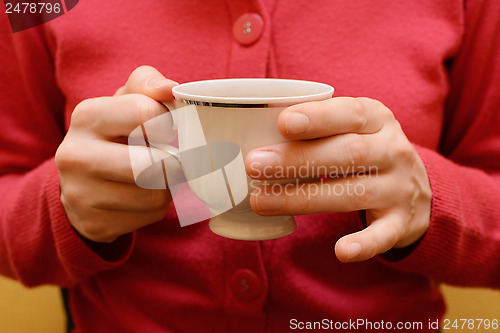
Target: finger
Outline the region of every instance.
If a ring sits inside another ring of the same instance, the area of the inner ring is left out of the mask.
[[[402,220],[399,214],[388,214],[374,221],[366,228],[360,231],[343,237],[337,241],[335,248],[336,255],[339,260],[343,262],[356,262],[369,259],[378,254],[384,253],[394,247],[394,246],[402,236]]]
[[[134,184],[129,184],[103,180],[99,179],[94,179],[87,184],[88,194],[80,187],[78,195],[80,196],[80,202],[86,206],[104,210],[119,210],[132,212],[135,211],[154,211],[160,209],[168,205],[171,200],[170,192],[165,190],[152,190],[140,188]]]
[[[168,172],[169,177],[180,168],[177,160],[169,154],[165,152],[150,146],[129,146],[110,143],[105,143],[101,148],[96,157],[92,160],[92,165],[87,169],[91,170],[91,174],[97,178],[118,182],[140,185],[149,184],[148,188],[156,188],[165,189],[167,185],[164,172]],[[154,165],[158,166],[151,170],[147,174],[142,174]],[[140,184],[138,181],[138,176],[142,176]]]
[[[111,242],[120,236],[129,233],[163,219],[170,208],[170,205],[157,210],[143,211],[122,211],[94,209],[87,210],[89,216],[82,216],[78,219],[73,219],[78,221],[74,226],[83,237],[96,242]],[[96,220],[95,216],[99,216]]]
[[[58,158],[57,163],[58,167],[63,173],[68,174],[74,173],[78,170],[86,170],[86,174],[94,178],[111,181],[131,184],[135,184],[135,177],[155,163],[166,158],[171,161],[170,155],[157,149],[145,146],[129,146],[117,143],[95,139],[87,141],[87,147],[82,148],[80,145],[72,145],[67,143],[59,150],[64,150],[64,152],[58,151],[58,155],[63,155],[65,158]],[[164,181],[163,174],[160,180]]]
[[[367,98],[360,98],[338,97],[323,101],[298,104],[290,107],[282,111],[278,119],[278,128],[281,134],[286,138],[292,140],[303,140],[312,139],[347,133],[371,134],[376,132],[382,128],[385,121],[393,117],[392,112],[381,103],[375,100]]]
[[[308,183],[291,183],[282,185],[278,184],[266,185],[255,189],[251,194],[250,199],[251,207],[257,214],[266,216],[297,215],[310,214],[324,212],[344,212],[387,207],[396,202],[397,198],[394,194],[394,188],[398,188],[390,175],[383,174],[378,176],[374,175],[363,175],[334,179],[322,179],[318,182]]]
[[[163,105],[152,99],[143,95],[132,94],[115,97],[104,97],[86,100],[77,105],[72,116],[71,123],[73,127],[92,131],[96,135],[102,138],[111,139],[119,137],[126,137],[135,129],[145,122],[160,115],[164,114],[167,110]]]
[[[390,151],[387,147],[387,142],[391,140],[382,132],[370,135],[347,134],[314,140],[288,142],[252,150],[246,155],[245,164],[248,175],[255,179],[277,179],[319,177],[325,175],[330,176],[378,172],[391,166]]]
[[[172,88],[178,84],[177,82],[167,79],[156,69],[150,66],[141,66],[134,70],[129,77],[125,85],[117,90],[115,96],[127,94],[140,94],[145,95],[155,100],[162,102],[167,102],[173,100],[172,92]]]

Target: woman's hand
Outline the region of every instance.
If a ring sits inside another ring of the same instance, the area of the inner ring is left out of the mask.
[[[245,161],[248,174],[255,179],[268,179],[328,176],[311,183],[290,184],[277,190],[269,185],[252,191],[251,206],[259,215],[297,215],[324,212],[344,212],[366,210],[368,228],[343,237],[337,243],[335,249],[337,257],[344,262],[362,261],[395,247],[405,247],[414,243],[424,235],[429,225],[432,193],[424,164],[403,132],[400,125],[390,110],[378,101],[366,98],[348,98],[340,97],[324,101],[299,104],[283,110],[278,120],[278,129],[285,138],[296,141],[255,149],[248,154]]]
[[[104,97],[85,100],[77,105],[72,115],[71,122],[68,132],[56,154],[55,161],[60,172],[61,194],[61,201],[71,224],[85,238],[97,242],[110,242],[122,235],[162,219],[168,210],[171,200],[170,193],[166,190],[149,190],[140,188],[135,184],[127,144],[127,138],[132,130],[146,121],[162,114],[167,111],[158,101],[172,101],[171,88],[177,84],[165,78],[155,68],[144,66],[134,71],[125,85],[119,89],[113,97]]]

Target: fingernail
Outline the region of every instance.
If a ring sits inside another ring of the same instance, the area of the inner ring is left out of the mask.
[[[157,89],[165,86],[172,85],[172,81],[162,78],[152,78],[154,79],[150,79],[147,83],[147,85],[153,88],[155,88]]]
[[[349,247],[348,254],[348,259],[351,259],[357,256],[361,253],[362,249],[361,244],[357,242],[351,244]]]
[[[268,212],[279,211],[284,205],[284,198],[280,195],[265,194],[265,192],[261,192],[256,195],[255,196],[257,210],[260,212]]]
[[[288,134],[300,134],[306,132],[310,124],[310,120],[309,119],[305,114],[298,112],[289,112],[286,116],[286,130]]]
[[[251,154],[250,159],[251,165],[258,167],[272,166],[276,166],[280,164],[280,159],[279,155],[274,152],[270,151],[256,151]]]

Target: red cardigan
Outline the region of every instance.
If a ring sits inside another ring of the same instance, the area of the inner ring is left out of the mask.
[[[5,13],[0,14],[0,273],[28,285],[55,284],[69,288],[71,310],[79,332],[282,332],[298,326],[300,322],[328,319],[333,323],[364,319],[373,322],[423,322],[423,332],[429,331],[427,321],[442,317],[445,307],[433,280],[459,285],[500,287],[500,6],[500,1],[460,0],[430,1],[371,1],[185,0],[181,1],[83,0],[70,12],[42,26],[12,34]],[[339,237],[363,228],[358,213],[317,214],[297,217],[298,229],[292,235],[278,240],[249,242],[225,239],[210,233],[206,221],[181,229],[173,211],[166,219],[106,245],[84,242],[71,227],[61,206],[58,173],[52,158],[69,125],[72,109],[83,99],[111,94],[125,82],[131,71],[144,63],[154,66],[168,77],[179,82],[226,77],[273,77],[306,79],[328,83],[336,88],[335,96],[366,96],[380,100],[392,110],[425,163],[433,191],[431,224],[427,233],[411,252],[392,251],[362,263],[342,264],[334,256],[333,247]],[[263,19],[263,32],[252,45],[243,45],[233,35],[233,25],[243,13],[258,13]],[[371,331],[365,325],[356,331]]]

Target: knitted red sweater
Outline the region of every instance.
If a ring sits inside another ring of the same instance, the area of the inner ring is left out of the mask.
[[[366,321],[375,323],[422,322],[422,329],[413,332],[429,332],[428,322],[442,316],[445,306],[432,280],[462,285],[500,287],[500,28],[500,1],[476,0],[413,1],[372,1],[186,0],[181,1],[83,0],[69,13],[42,26],[12,34],[5,13],[0,14],[0,273],[28,285],[51,284],[69,287],[71,310],[79,332],[281,332],[324,319],[324,325],[366,320],[356,331],[373,331]],[[209,232],[206,222],[181,229],[173,212],[164,220],[104,246],[83,241],[71,228],[60,202],[59,180],[53,157],[69,124],[72,110],[82,99],[113,94],[133,69],[144,64],[155,66],[167,77],[180,82],[223,77],[273,77],[306,79],[328,83],[336,88],[336,96],[366,96],[380,100],[392,110],[425,162],[433,191],[431,226],[416,248],[402,256],[394,251],[362,263],[342,264],[334,257],[333,246],[338,238],[363,227],[358,213],[318,214],[298,217],[298,229],[290,236],[278,240],[251,242],[224,239]],[[241,45],[233,35],[233,24],[244,13],[257,13],[264,19],[263,32],[252,45]]]

